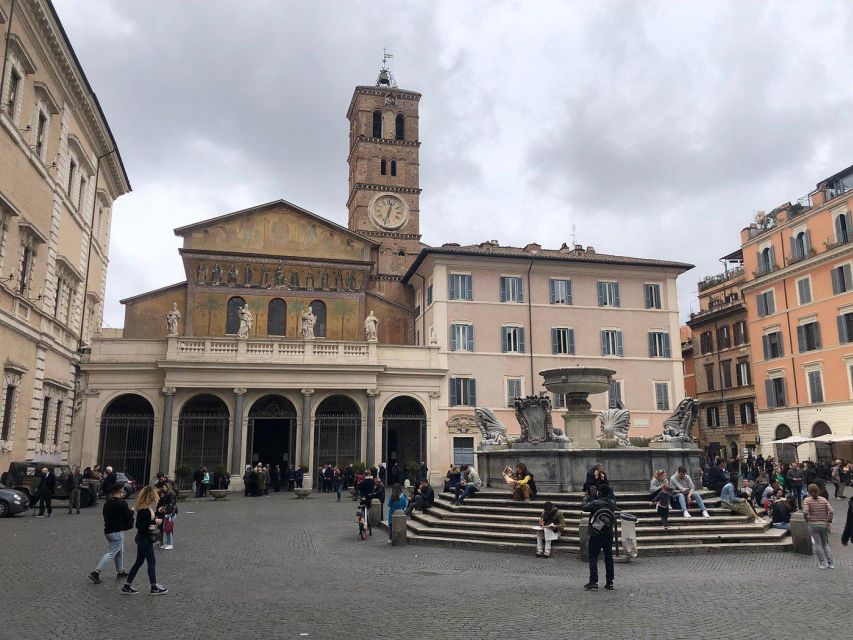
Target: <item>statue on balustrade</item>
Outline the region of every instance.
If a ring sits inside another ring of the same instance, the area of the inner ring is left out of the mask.
[[[168,336],[178,336],[178,324],[182,317],[180,312],[179,312],[177,303],[173,303],[173,307],[167,315],[166,318]]]
[[[302,311],[300,315],[301,319],[301,331],[303,339],[315,339],[314,331],[314,327],[316,323],[316,317],[310,304],[307,308]]]
[[[253,316],[249,310],[247,305],[240,308],[239,315],[240,324],[238,332],[238,338],[247,338],[253,326],[254,322]]]
[[[213,267],[211,273],[211,285],[221,285],[221,278],[222,270],[220,265],[217,262]]]
[[[371,310],[364,323],[366,337],[367,341],[372,342],[378,341],[378,329],[379,319],[374,314],[373,310]]]
[[[205,284],[207,277],[207,266],[203,263],[199,263],[197,270],[197,284],[201,285]]]
[[[238,271],[236,267],[232,264],[231,264],[228,271],[227,276],[227,283],[230,285],[236,285],[238,278]]]
[[[698,401],[690,397],[685,397],[679,404],[673,414],[664,422],[662,434],[652,439],[652,442],[679,442],[692,443],[697,442],[691,433],[692,427],[698,415],[699,407]]]

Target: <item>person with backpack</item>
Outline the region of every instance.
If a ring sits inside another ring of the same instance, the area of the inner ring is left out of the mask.
[[[582,510],[589,513],[587,546],[589,565],[589,582],[583,586],[587,590],[598,590],[598,560],[600,553],[604,552],[606,578],[605,589],[613,590],[614,584],[613,542],[616,516],[616,506],[608,487],[600,495],[598,489],[593,486],[589,488],[588,497],[582,505]]]
[[[87,576],[95,584],[101,584],[100,574],[110,561],[114,562],[117,573],[115,579],[120,580],[129,576],[123,567],[123,550],[124,532],[133,528],[134,516],[124,497],[124,490],[123,483],[116,483],[113,487],[113,492],[105,503],[102,511],[104,523],[104,533],[109,545],[107,550],[103,555],[92,572]]]

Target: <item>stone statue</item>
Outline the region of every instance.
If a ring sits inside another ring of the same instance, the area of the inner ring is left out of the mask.
[[[207,277],[207,266],[203,263],[199,263],[197,270],[197,284],[201,285],[205,284]]]
[[[253,316],[245,304],[239,311],[240,327],[239,325],[238,336],[240,338],[247,338],[254,322]]]
[[[514,403],[516,417],[521,428],[521,437],[517,440],[518,442],[535,444],[554,440],[553,427],[551,417],[551,404],[550,397],[544,394],[539,396],[533,395],[522,398],[516,398]]]
[[[312,272],[308,272],[306,275],[306,287],[309,291],[314,289],[314,277]]]
[[[629,411],[622,408],[609,408],[599,413],[599,418],[601,422],[601,433],[596,440],[600,441],[610,439],[616,440],[618,446],[631,446],[628,434],[630,425],[630,415]]]
[[[652,442],[679,442],[694,443],[695,439],[691,434],[692,426],[697,417],[699,409],[699,405],[698,401],[690,397],[686,397],[679,403],[674,412],[664,423],[662,434],[652,439]]]
[[[283,287],[285,284],[285,274],[282,263],[280,261],[275,271],[274,277],[275,287]]]
[[[247,264],[245,268],[244,277],[244,286],[249,287],[253,286],[252,283],[253,271],[250,265]]]
[[[221,267],[218,263],[213,266],[211,273],[211,285],[221,285],[221,277],[222,271]]]
[[[320,285],[321,289],[326,290],[328,289],[329,280],[327,271],[324,270],[321,274],[320,283]]]
[[[227,276],[227,283],[230,285],[236,285],[238,278],[238,271],[235,266],[231,264],[228,271]]]
[[[507,429],[489,408],[475,408],[474,413],[481,436],[481,445],[507,444]]]
[[[314,328],[316,321],[316,317],[310,304],[307,308],[302,311],[300,315],[301,319],[301,331],[303,339],[315,339]]]
[[[429,344],[432,346],[437,346],[438,344],[438,340],[434,327],[431,326],[429,330]]]
[[[178,324],[182,316],[178,309],[177,303],[173,303],[173,307],[166,317],[168,336],[178,336]]]
[[[368,342],[374,342],[378,340],[378,331],[379,319],[374,315],[373,310],[371,310],[364,323],[366,338]]]

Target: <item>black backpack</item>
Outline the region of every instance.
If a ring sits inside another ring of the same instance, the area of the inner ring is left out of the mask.
[[[615,524],[616,517],[614,511],[608,507],[602,507],[592,514],[589,523],[589,534],[599,536],[606,535],[612,531]]]

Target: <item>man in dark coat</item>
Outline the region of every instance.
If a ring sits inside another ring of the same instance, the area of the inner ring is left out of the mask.
[[[198,498],[202,496],[202,484],[204,476],[204,473],[200,467],[193,474],[193,481],[195,485],[195,497]]]
[[[55,492],[56,484],[55,475],[44,466],[39,474],[39,482],[37,486],[37,494],[39,506],[39,514],[35,517],[44,517],[46,506],[48,518],[52,517],[52,497]]]
[[[76,513],[80,515],[80,490],[82,482],[82,476],[79,465],[75,469],[64,478],[63,486],[68,498],[68,514],[72,514],[72,509],[76,507]]]
[[[106,497],[111,496],[113,489],[117,482],[117,475],[111,466],[107,466],[104,471],[105,471],[101,486],[101,493]]]

